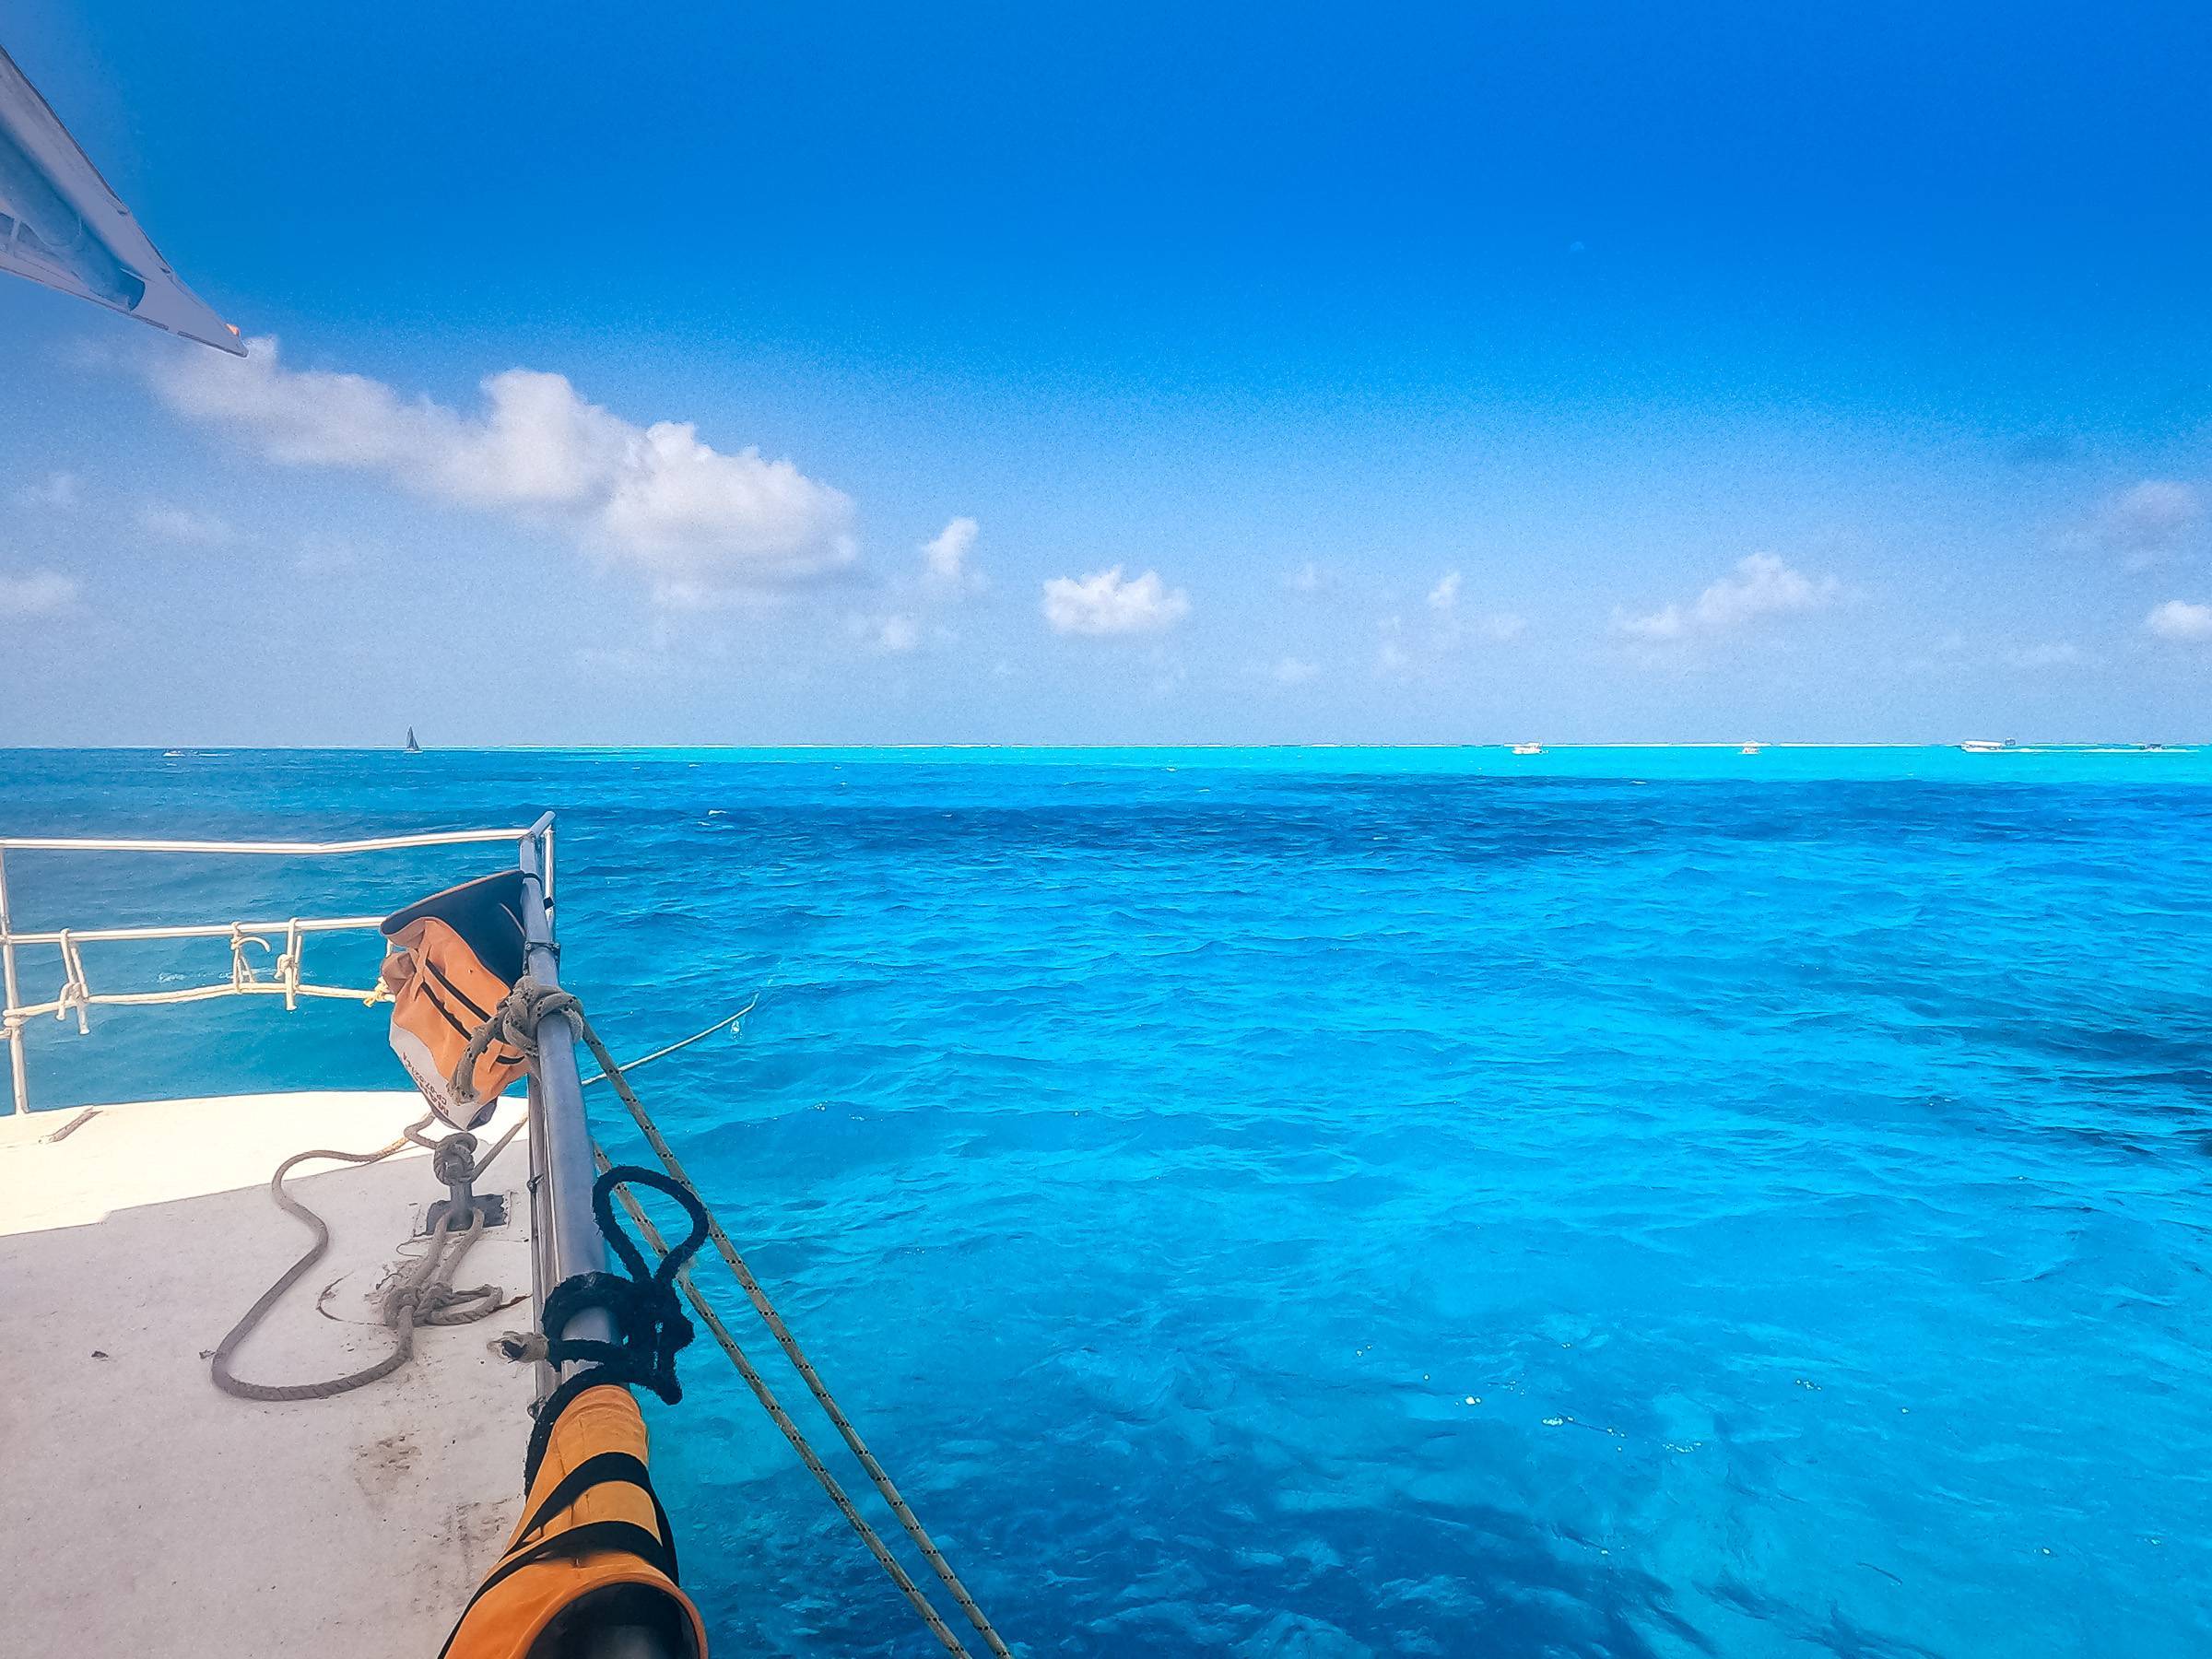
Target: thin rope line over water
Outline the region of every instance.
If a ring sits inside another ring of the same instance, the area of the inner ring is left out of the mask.
[[[788,1442],[926,1626],[953,1655],[967,1656],[968,1651],[856,1507],[733,1336],[720,1316],[697,1288],[688,1265],[676,1277],[679,1288]],[[624,1186],[617,1194],[631,1221],[658,1261],[666,1255],[666,1247],[657,1229],[636,1198]],[[594,1144],[594,1161],[602,1175],[613,1168],[605,1149]]]
[[[914,1545],[996,1659],[1016,1658],[830,1391],[704,1199],[709,1236],[771,1335]],[[699,1190],[571,994],[525,977],[474,1035],[453,1074],[455,1095],[465,1102],[477,1058],[496,1040],[536,1060],[535,1032],[542,1018],[563,1017],[594,1057],[669,1176],[697,1197]],[[857,1510],[699,1292],[687,1271],[678,1277],[686,1293],[747,1382],[865,1544],[948,1653],[964,1657],[969,1652]],[[649,1061],[735,1024],[751,1006],[650,1056]],[[657,1233],[626,1191],[621,1199],[642,1232],[659,1247]],[[605,1171],[604,1153],[594,1149]]]
[[[1013,1655],[829,1390],[710,1207],[707,1212],[710,1237],[772,1335],[905,1531],[997,1659],[1013,1659]],[[668,1174],[698,1192],[657,1125],[626,1081],[619,1067],[587,1022],[578,1016],[573,1023]]]

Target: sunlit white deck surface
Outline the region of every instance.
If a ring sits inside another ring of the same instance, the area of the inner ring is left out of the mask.
[[[53,1142],[74,1112],[0,1119],[0,1536],[7,1559],[0,1652],[87,1656],[322,1654],[333,1659],[421,1659],[435,1653],[516,1518],[533,1370],[488,1352],[490,1336],[531,1324],[528,1301],[481,1323],[419,1332],[414,1362],[393,1376],[332,1400],[264,1405],[219,1393],[205,1357],[268,1283],[308,1244],[306,1229],[272,1205],[265,1184],[281,1158],[312,1146],[369,1151],[421,1114],[414,1093],[272,1094],[105,1107]],[[237,1374],[256,1382],[315,1381],[360,1367],[388,1349],[372,1298],[427,1203],[441,1195],[426,1154],[412,1148],[370,1169],[301,1165],[287,1187],[331,1224],[333,1247],[235,1356]],[[486,1233],[461,1267],[460,1284],[493,1283],[528,1298],[527,1136],[517,1136],[478,1187],[509,1195],[510,1224]],[[504,1100],[484,1145],[523,1109]]]

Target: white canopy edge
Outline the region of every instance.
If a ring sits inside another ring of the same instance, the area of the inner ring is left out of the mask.
[[[226,323],[182,283],[17,65],[0,50],[0,268],[60,291],[77,296],[189,339],[243,356],[239,331]]]

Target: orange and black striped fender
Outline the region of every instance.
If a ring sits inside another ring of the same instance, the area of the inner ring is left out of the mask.
[[[501,1560],[484,1580],[443,1647],[439,1659],[525,1659],[548,1633],[587,1627],[594,1618],[625,1625],[651,1623],[665,1631],[669,1651],[679,1659],[707,1659],[706,1636],[697,1609],[678,1585],[673,1533],[647,1473],[648,1435],[639,1407],[626,1387],[609,1384],[585,1388],[559,1416],[525,1498],[524,1512]]]

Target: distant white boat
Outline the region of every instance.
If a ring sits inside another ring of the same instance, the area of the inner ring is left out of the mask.
[[[1750,742],[1743,745],[1739,752],[1744,755],[1756,755],[1761,752],[1763,746],[1756,742]]]
[[[1543,747],[1537,743],[1518,743],[1511,746],[1511,753],[1519,756],[1532,756],[1543,753]]]
[[[1961,751],[1969,753],[1999,753],[2017,747],[2016,740],[1966,740],[1959,745]]]

